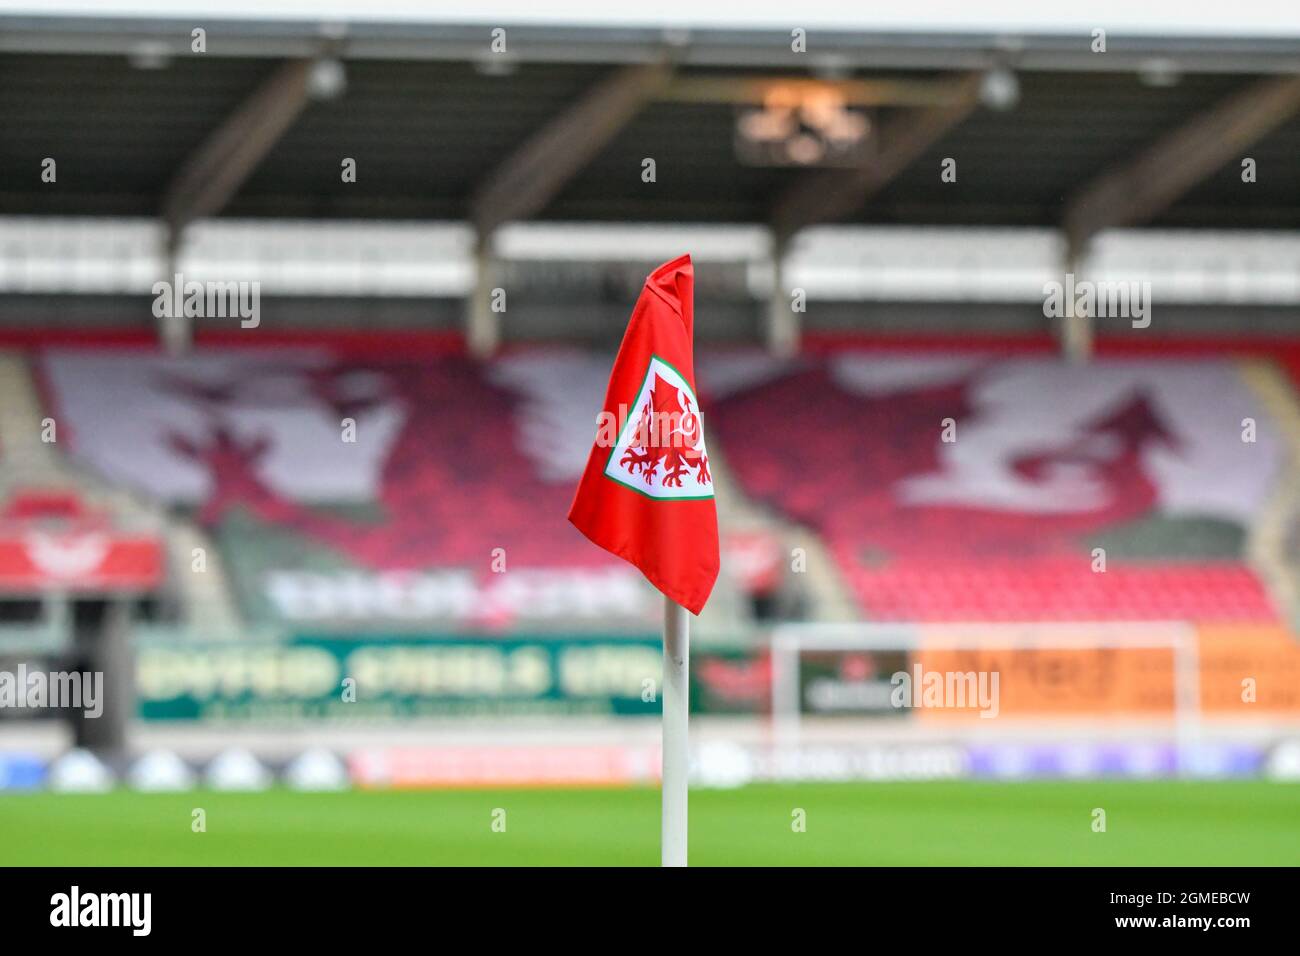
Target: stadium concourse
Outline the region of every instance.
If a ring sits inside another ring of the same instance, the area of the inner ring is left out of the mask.
[[[760,804],[790,783],[985,779],[1025,788],[1006,807],[1051,793],[1025,778],[1126,779],[1300,777],[1300,328],[1299,86],[1294,39],[1115,31],[1103,53],[1088,30],[811,29],[801,40],[785,22],[687,30],[563,23],[439,23],[431,12],[382,22],[232,12],[198,27],[181,16],[0,15],[0,642],[0,672],[103,672],[105,720],[68,706],[0,706],[0,790],[376,789],[584,785],[620,788],[633,811],[659,772],[660,596],[631,568],[595,548],[565,522],[620,335],[648,270],[689,251],[695,268],[696,375],[722,537],[722,576],[691,637],[691,730],[700,785],[756,785]],[[88,804],[5,799],[0,820],[24,831]],[[1157,817],[1169,797],[1193,820],[1214,800],[1173,785],[1142,798]],[[861,791],[915,822],[915,790]],[[1276,854],[1285,807],[1244,838]],[[1151,846],[1210,844],[1154,827]],[[1263,783],[1234,792],[1274,807]]]

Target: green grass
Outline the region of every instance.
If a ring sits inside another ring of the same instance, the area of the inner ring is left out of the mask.
[[[696,790],[691,795],[691,862],[695,865],[1295,865],[1300,862],[1300,787],[1259,782],[1122,782],[1000,783],[757,785],[735,790]],[[259,794],[197,793],[145,795],[122,791],[101,795],[11,794],[0,796],[0,865],[652,865],[658,862],[659,798],[657,790],[558,790],[296,793],[280,790]],[[207,832],[191,832],[192,809],[205,809]],[[506,833],[491,831],[493,809],[506,809]],[[807,832],[791,831],[794,808],[806,810]],[[1106,833],[1092,832],[1093,808],[1106,811]]]

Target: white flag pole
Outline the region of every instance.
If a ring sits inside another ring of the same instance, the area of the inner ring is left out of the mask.
[[[689,646],[689,618],[687,610],[665,596],[663,641],[662,746],[662,812],[661,861],[663,866],[683,867],[687,865],[688,828],[688,698]]]

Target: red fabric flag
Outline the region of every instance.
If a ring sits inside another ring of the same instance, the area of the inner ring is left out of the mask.
[[[693,269],[690,256],[683,256],[658,267],[647,279],[634,309],[613,368],[593,448],[569,514],[569,520],[594,543],[635,565],[661,592],[698,616],[710,595],[719,570],[719,539],[713,486],[696,395],[693,360]]]

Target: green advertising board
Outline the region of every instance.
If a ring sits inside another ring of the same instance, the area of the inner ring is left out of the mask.
[[[442,637],[344,638],[308,635],[285,641],[235,641],[217,644],[145,641],[137,647],[137,685],[141,716],[147,720],[269,721],[320,720],[362,721],[426,717],[560,715],[633,715],[657,713],[662,651],[658,638]]]

